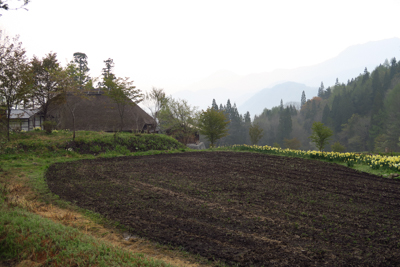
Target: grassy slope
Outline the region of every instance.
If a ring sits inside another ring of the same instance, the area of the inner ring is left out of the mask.
[[[42,263],[49,266],[173,266],[163,261],[157,260],[144,255],[149,253],[166,254],[155,258],[160,258],[175,265],[191,265],[187,259],[179,260],[186,255],[177,255],[177,252],[170,253],[164,248],[158,248],[143,240],[125,241],[120,237],[124,229],[113,224],[95,214],[78,208],[59,199],[50,192],[44,179],[44,173],[49,165],[56,162],[61,162],[99,157],[113,157],[131,154],[136,155],[164,153],[178,153],[186,148],[173,139],[162,135],[135,135],[123,133],[117,135],[82,131],[77,133],[76,143],[71,143],[71,133],[65,132],[59,132],[48,135],[43,132],[34,132],[14,134],[11,141],[4,146],[0,155],[0,265],[4,264],[11,265],[26,260]],[[134,247],[133,251],[144,253],[134,253],[119,246],[127,247]]]
[[[53,266],[70,266],[78,264],[82,266],[167,266],[167,263],[145,257],[143,253],[132,253],[119,247],[122,243],[115,239],[119,239],[124,229],[116,226],[95,214],[78,208],[64,201],[60,200],[50,192],[44,179],[44,173],[49,165],[53,163],[100,157],[114,157],[126,155],[142,155],[162,153],[178,153],[186,149],[175,140],[164,135],[137,135],[122,133],[116,136],[111,133],[78,131],[76,141],[71,143],[71,133],[65,132],[59,132],[48,135],[43,132],[34,132],[15,134],[10,142],[1,147],[0,163],[0,260],[10,260],[15,263],[27,259]],[[188,266],[196,260],[199,264],[200,258],[185,261],[185,254],[174,252],[174,255],[158,257],[176,265],[184,264]],[[384,169],[374,170],[366,166],[356,164],[353,168],[379,175],[390,172]],[[147,254],[153,254],[155,247],[145,250],[142,245],[138,251],[143,251]],[[162,254],[168,254],[164,248]]]

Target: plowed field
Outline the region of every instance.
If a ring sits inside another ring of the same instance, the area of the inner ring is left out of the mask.
[[[318,266],[325,265],[350,266],[400,266],[400,182],[363,173],[338,165],[317,161],[250,153],[220,152],[193,152],[177,154],[87,160],[51,165],[46,175],[50,190],[57,195],[82,207],[99,213],[128,227],[132,233],[158,242],[182,247],[186,250],[206,257],[244,266]]]

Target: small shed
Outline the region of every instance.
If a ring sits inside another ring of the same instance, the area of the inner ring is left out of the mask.
[[[30,131],[34,129],[35,127],[39,127],[42,128],[43,117],[41,116],[40,115],[40,109],[12,109],[10,115],[10,127],[12,130],[19,131],[19,130]]]

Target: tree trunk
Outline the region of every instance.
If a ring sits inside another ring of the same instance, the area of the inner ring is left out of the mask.
[[[7,140],[10,141],[10,122],[11,108],[8,109],[7,120]]]

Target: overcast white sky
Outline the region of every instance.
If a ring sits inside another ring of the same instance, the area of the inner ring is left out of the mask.
[[[241,75],[274,70],[278,68],[294,68],[319,63],[335,56],[348,46],[400,36],[400,32],[398,20],[400,12],[400,0],[344,0],[327,1],[295,0],[258,1],[246,0],[205,0],[199,1],[181,0],[32,0],[26,7],[30,10],[4,11],[0,19],[0,26],[10,37],[18,34],[30,57],[34,55],[41,57],[51,51],[56,52],[60,61],[64,63],[71,60],[74,52],[83,52],[87,54],[92,76],[100,76],[105,60],[112,57],[115,63],[115,75],[123,77],[131,77],[137,87],[147,91],[153,86],[164,88],[169,94],[210,75],[219,70],[229,70]],[[9,0],[10,4],[19,2],[15,0]]]

